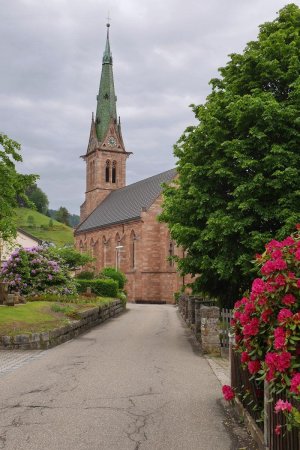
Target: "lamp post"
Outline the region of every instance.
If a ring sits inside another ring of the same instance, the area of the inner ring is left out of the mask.
[[[121,252],[124,247],[123,245],[118,245],[114,248],[116,248],[116,268],[118,271],[120,264],[121,256]]]

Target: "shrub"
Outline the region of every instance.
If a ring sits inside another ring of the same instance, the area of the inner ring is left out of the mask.
[[[118,297],[118,282],[114,280],[110,279],[92,279],[90,280],[76,279],[76,284],[78,292],[81,293],[85,292],[88,287],[90,287],[93,293],[97,295],[109,297]]]
[[[273,240],[266,245],[266,251],[261,255],[256,255],[256,264],[260,269],[261,277],[253,280],[251,292],[235,303],[234,316],[232,323],[234,329],[236,342],[235,351],[240,352],[243,365],[259,386],[264,378],[269,384],[271,394],[282,392],[289,397],[300,401],[300,374],[299,370],[300,338],[300,311],[300,225],[297,225],[298,232],[286,238],[282,241]],[[293,426],[300,426],[300,413],[292,406],[284,411],[287,418],[288,430]]]
[[[94,278],[94,272],[90,271],[84,271],[80,272],[80,273],[76,275],[76,279],[80,279],[89,280]]]
[[[45,293],[60,294],[67,295],[76,293],[75,283],[70,276],[68,267],[60,257],[52,255],[48,246],[38,246],[37,247],[16,249],[12,254],[7,262],[4,264],[0,273],[0,278],[3,282],[8,283],[11,292],[19,292],[24,295],[30,294],[34,295],[41,292]]]
[[[119,289],[123,289],[125,284],[127,280],[125,274],[120,271],[114,268],[111,267],[107,267],[103,269],[100,274],[117,281],[118,283]]]

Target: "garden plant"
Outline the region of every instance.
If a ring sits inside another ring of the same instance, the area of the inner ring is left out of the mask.
[[[295,427],[300,427],[300,414],[299,410],[300,392],[300,314],[299,310],[300,302],[300,225],[297,225],[297,231],[281,241],[273,240],[266,245],[264,254],[257,254],[255,264],[260,271],[261,276],[253,281],[251,291],[235,304],[232,326],[235,334],[235,342],[234,351],[240,354],[241,362],[258,387],[262,387],[264,380],[268,383],[269,390],[271,397],[275,394],[277,399],[274,409],[275,414],[285,415],[285,421],[279,420],[275,430],[275,434],[281,434]],[[223,386],[223,393],[226,400],[232,401],[235,394],[233,389],[229,386]]]

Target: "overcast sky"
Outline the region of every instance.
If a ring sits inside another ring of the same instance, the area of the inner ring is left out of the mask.
[[[106,35],[106,18],[109,12],[111,18],[110,39],[114,65],[114,74],[118,113],[121,117],[123,136],[127,151],[133,152],[127,163],[127,184],[172,168],[175,164],[172,148],[186,127],[195,121],[189,105],[203,103],[210,90],[208,81],[217,75],[217,69],[226,63],[229,53],[242,52],[247,42],[256,38],[260,23],[275,20],[276,14],[287,2],[278,0],[32,0],[0,0],[0,131],[21,143],[24,162],[17,169],[22,172],[40,174],[38,185],[48,194],[51,209],[64,205],[73,213],[79,213],[79,206],[84,201],[85,178],[85,163],[78,157],[85,153],[89,136],[91,113],[95,111]]]

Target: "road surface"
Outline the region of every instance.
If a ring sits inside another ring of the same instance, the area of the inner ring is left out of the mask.
[[[175,307],[168,305],[138,305],[130,304],[127,312],[97,327],[73,340],[45,352],[41,352],[21,367],[9,371],[0,378],[0,449],[13,450],[155,450],[227,450],[235,448],[231,438],[223,424],[223,411],[219,401],[221,395],[220,384],[208,364],[192,341],[190,333],[180,319]]]

